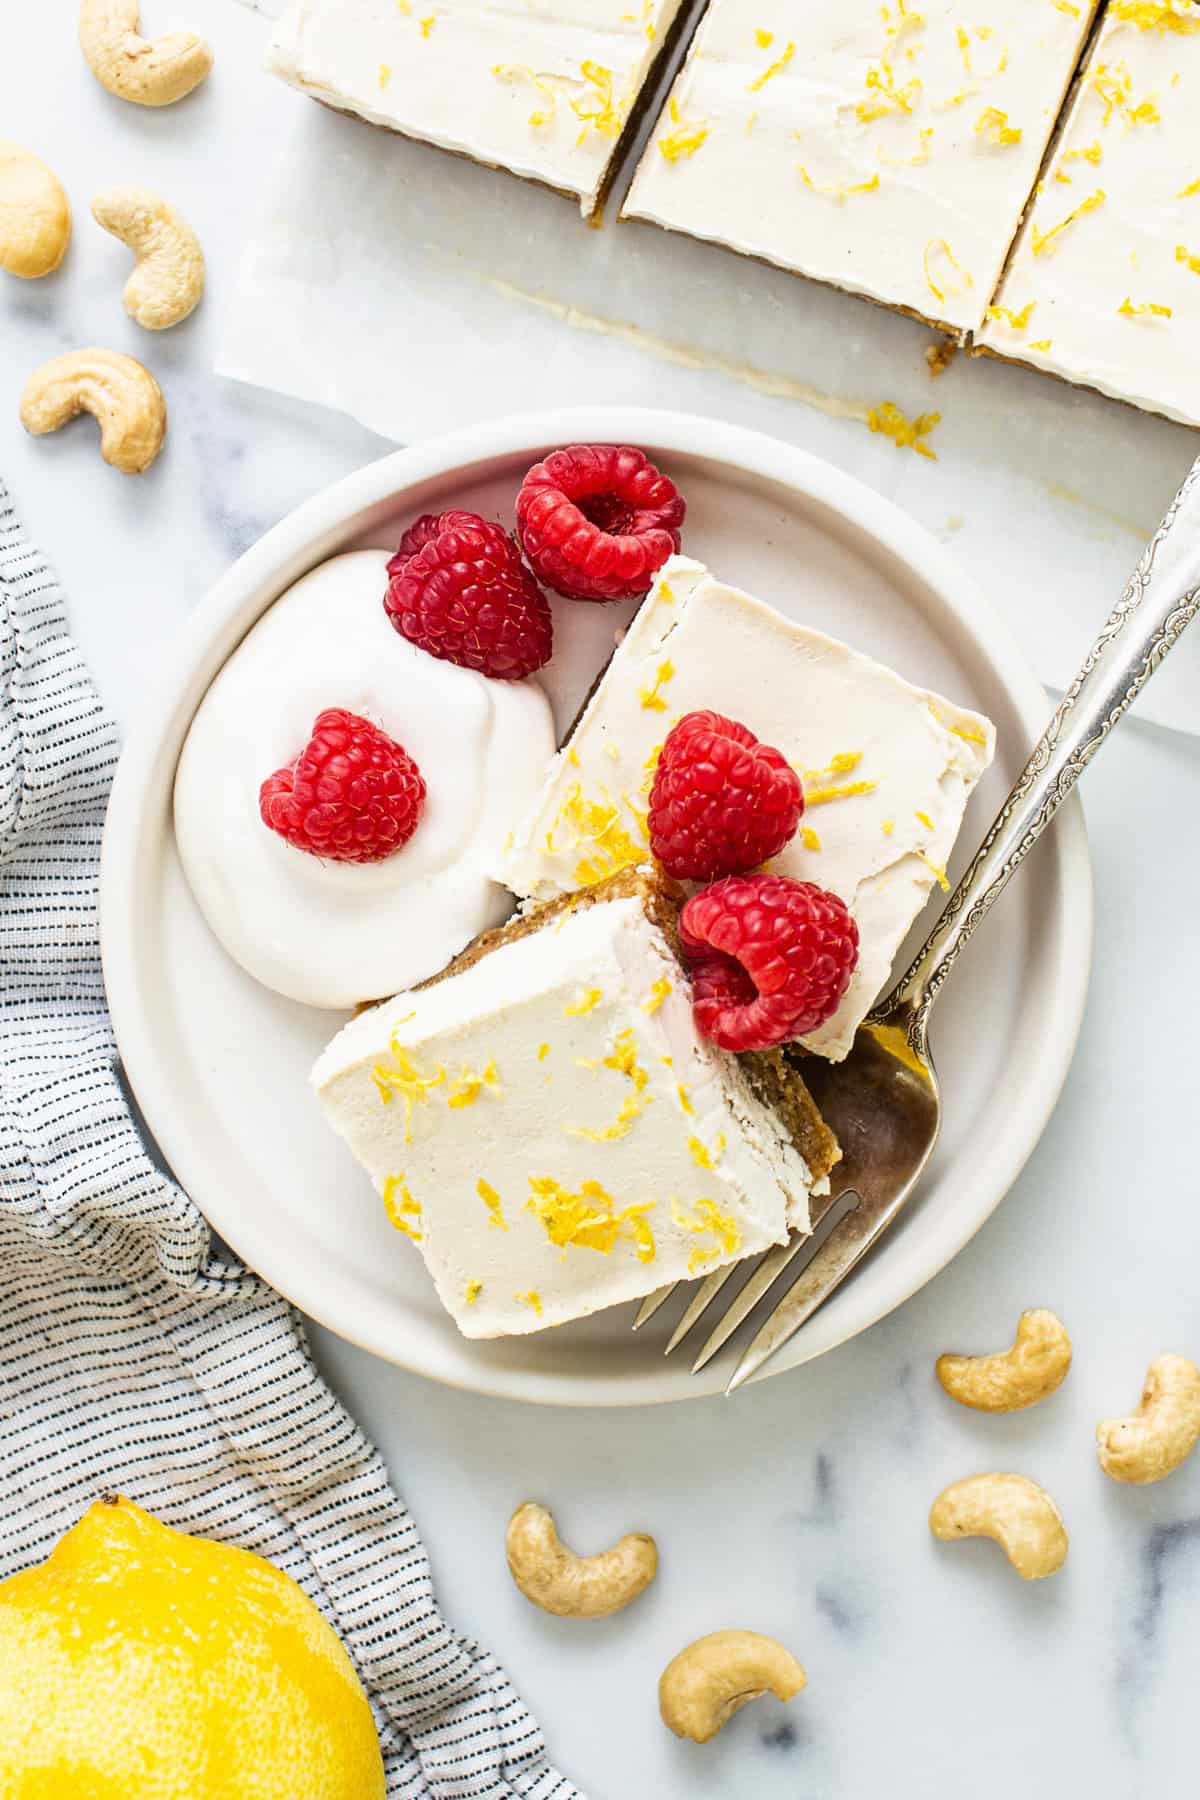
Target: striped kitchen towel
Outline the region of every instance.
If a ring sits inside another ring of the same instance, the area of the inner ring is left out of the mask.
[[[146,1152],[123,1091],[99,963],[97,893],[101,831],[117,753],[116,733],[66,627],[63,594],[23,532],[0,482],[0,1579],[39,1560],[102,1491],[119,1489],[177,1528],[237,1543],[270,1559],[302,1584],[341,1636],[371,1697],[387,1767],[387,1794],[409,1800],[570,1800],[578,1791],[549,1765],[539,1729],[494,1659],[441,1619],[422,1542],[375,1451],[316,1374],[299,1316],[270,1287],[217,1252],[202,1215]]]

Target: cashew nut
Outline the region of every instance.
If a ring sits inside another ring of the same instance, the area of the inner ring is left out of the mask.
[[[186,96],[208,76],[214,59],[209,45],[193,33],[175,33],[148,40],[139,34],[140,11],[139,0],[82,0],[78,33],[83,53],[94,75],[106,89],[121,98],[137,104],[156,107],[171,104]]]
[[[984,1473],[966,1478],[947,1487],[934,1503],[928,1519],[933,1536],[946,1541],[971,1536],[986,1536],[999,1544],[1017,1573],[1025,1580],[1037,1580],[1057,1572],[1065,1560],[1069,1543],[1061,1514],[1050,1496],[1029,1478],[1011,1473]]]
[[[53,272],[64,259],[71,233],[71,214],[66,194],[54,173],[41,159],[13,142],[0,140],[0,268],[22,278],[38,278]]]
[[[125,354],[90,347],[55,358],[35,371],[26,384],[20,407],[21,423],[35,436],[54,431],[82,412],[90,412],[100,424],[102,458],[126,474],[140,474],[152,464],[161,449],[166,429],[166,405],[157,381],[143,365]]]
[[[943,1354],[936,1362],[936,1374],[947,1395],[964,1405],[987,1412],[1008,1412],[1030,1407],[1053,1393],[1063,1382],[1071,1363],[1071,1342],[1064,1326],[1052,1311],[1037,1309],[1021,1313],[1013,1346],[1004,1352],[981,1356]]]
[[[657,1550],[654,1538],[643,1534],[627,1534],[609,1549],[589,1557],[576,1556],[560,1541],[552,1515],[545,1507],[528,1501],[515,1510],[506,1533],[507,1560],[515,1583],[530,1601],[544,1610],[562,1617],[601,1618],[623,1609],[647,1587],[657,1572]]]
[[[1101,1421],[1096,1430],[1099,1463],[1106,1474],[1119,1482],[1143,1484],[1160,1480],[1181,1466],[1200,1440],[1200,1368],[1184,1357],[1168,1354],[1156,1358],[1148,1368],[1138,1412],[1128,1417]]]
[[[802,1666],[778,1640],[747,1630],[721,1630],[701,1637],[679,1652],[664,1670],[659,1682],[659,1702],[662,1721],[677,1735],[703,1744],[714,1738],[739,1708],[769,1691],[786,1703],[804,1688],[808,1679]]]
[[[92,211],[99,225],[133,249],[138,260],[122,295],[127,313],[146,330],[163,330],[185,319],[198,303],[204,289],[205,263],[198,237],[180,214],[162,198],[143,186],[127,185],[105,189],[93,199]]]

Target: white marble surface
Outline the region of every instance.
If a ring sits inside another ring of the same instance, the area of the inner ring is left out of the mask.
[[[1086,1792],[1103,1800],[1173,1800],[1193,1787],[1193,1702],[1200,1670],[1200,1461],[1156,1489],[1118,1489],[1097,1471],[1090,1442],[1095,1418],[1133,1403],[1146,1361],[1162,1348],[1200,1355],[1200,1216],[1191,1166],[1192,998],[1200,981],[1200,856],[1192,827],[1200,770],[1198,742],[1137,723],[1124,728],[1087,777],[1098,899],[1097,969],[1083,1039],[1063,1100],[1019,1185],[970,1249],[918,1298],[862,1339],[818,1363],[738,1397],[636,1413],[558,1413],[478,1400],[394,1371],[316,1331],[321,1365],[380,1445],[427,1538],[447,1615],[495,1649],[539,1713],[558,1761],[595,1800],[875,1800],[919,1800],[960,1791],[980,1800]],[[261,21],[222,0],[156,0],[155,26],[191,19],[212,34],[221,56],[210,87],[174,112],[136,113],[100,92],[78,59],[69,0],[23,13],[0,61],[1,129],[47,154],[68,185],[79,216],[77,241],[62,276],[38,285],[0,279],[0,469],[68,585],[74,622],[111,705],[128,720],[176,626],[228,561],[301,497],[385,447],[346,421],[222,383],[208,373],[234,257],[254,205],[257,174],[292,102],[252,68]],[[38,359],[90,340],[142,353],[162,375],[173,408],[169,451],[145,481],[128,482],[100,464],[87,424],[44,442],[27,441],[15,418],[19,386]],[[532,1495],[548,1501],[583,1548],[637,1525],[656,1532],[663,1557],[660,1581],[627,1617],[579,1628],[535,1614],[509,1584],[500,1541],[509,1508]],[[706,1750],[674,1742],[657,1721],[653,1687],[661,1665],[692,1634],[735,1623],[781,1635],[809,1666],[810,1689],[787,1709],[763,1701]],[[123,319],[118,296],[127,256],[86,217],[92,188],[122,178],[161,184],[194,219],[210,251],[211,293],[194,321],[151,343]],[[1064,1573],[1039,1587],[1020,1584],[991,1545],[934,1545],[924,1525],[929,1502],[946,1480],[992,1465],[1043,1478],[1063,1506],[1073,1539]],[[1057,1307],[1075,1336],[1076,1365],[1062,1393],[1034,1414],[990,1421],[952,1407],[931,1376],[939,1349],[998,1345],[1027,1304]]]

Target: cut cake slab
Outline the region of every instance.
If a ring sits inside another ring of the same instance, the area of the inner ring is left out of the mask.
[[[1089,29],[1093,6],[1086,0],[991,0],[986,7],[963,7],[954,0],[836,0],[815,6],[811,0],[713,0],[640,164],[623,214],[714,241],[927,319],[961,337],[982,323]]]
[[[1109,6],[1061,136],[978,344],[982,351],[1017,360],[1189,424],[1200,425],[1200,7],[1185,0],[1114,0]]]
[[[553,9],[486,0],[319,0],[291,0],[273,41],[268,66],[283,79],[316,98],[382,126],[537,181],[577,198],[586,216],[598,208],[637,115],[638,102],[681,11],[682,0],[558,0]]]
[[[778,1052],[732,1057],[699,1038],[694,1026],[687,980],[673,949],[675,905],[652,877],[628,870],[587,894],[523,915],[479,940],[434,981],[364,1013],[345,1027],[320,1058],[311,1079],[326,1115],[371,1177],[395,1226],[417,1244],[448,1312],[468,1338],[527,1333],[584,1316],[784,1242],[790,1230],[809,1230],[809,1194],[825,1193],[838,1150],[799,1078]]]
[[[666,564],[564,745],[553,760],[542,793],[505,854],[499,876],[519,895],[544,899],[586,887],[647,856],[646,808],[656,759],[670,726],[688,711],[710,709],[733,718],[782,751],[800,772],[807,802],[800,830],[769,868],[836,892],[852,909],[860,931],[860,959],[847,992],[833,1017],[803,1041],[806,1048],[836,1060],[848,1053],[855,1030],[887,980],[897,949],[946,868],[971,790],[993,758],[996,734],[989,720],[909,682],[866,656],[723,583],[696,561],[677,556]]]

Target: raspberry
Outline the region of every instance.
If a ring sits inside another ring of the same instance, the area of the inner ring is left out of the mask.
[[[393,626],[409,641],[433,655],[497,679],[518,680],[540,668],[551,658],[553,629],[549,604],[522,561],[514,541],[498,526],[468,512],[454,511],[438,515],[425,515],[408,529],[388,566],[390,579],[383,603]]]
[[[812,884],[774,875],[759,874],[722,879],[688,900],[680,915],[680,937],[690,963],[694,1019],[701,1034],[728,1051],[765,1049],[812,1032],[834,1012],[848,986],[858,958],[858,929],[841,898]]]
[[[526,474],[516,505],[518,534],[527,559],[538,578],[559,593],[578,600],[605,601],[643,596],[656,572],[679,547],[685,503],[672,482],[652,465],[641,450],[627,446],[575,445],[553,452]]]
[[[416,762],[400,745],[362,716],[333,707],[318,714],[309,743],[293,765],[278,770],[261,784],[259,809],[264,823],[297,849],[331,860],[361,863],[379,862],[401,848],[416,831],[427,789]]]
[[[805,807],[800,779],[778,749],[760,742],[746,726],[709,710],[687,713],[668,734],[659,757],[650,796],[649,825],[651,848],[671,877],[704,881],[752,870],[780,852],[793,835]]]

